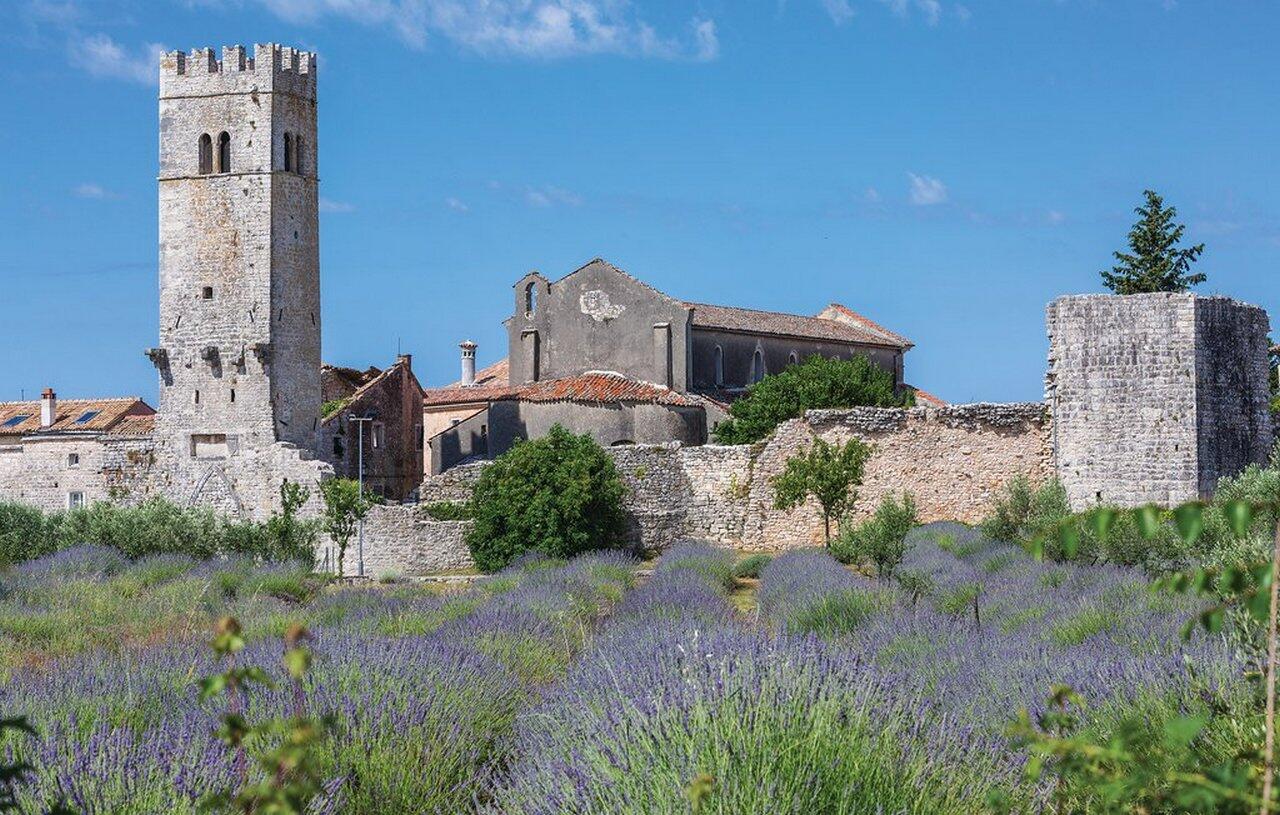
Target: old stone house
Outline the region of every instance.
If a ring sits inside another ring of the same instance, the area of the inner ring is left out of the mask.
[[[837,303],[812,316],[686,302],[659,291],[598,257],[554,283],[535,271],[516,282],[514,312],[505,322],[508,333],[508,357],[475,376],[473,343],[463,343],[463,377],[453,385],[424,392],[424,424],[429,439],[428,473],[437,473],[464,460],[497,456],[519,439],[536,437],[557,422],[578,433],[588,433],[605,446],[670,442],[701,444],[732,401],[765,376],[813,355],[847,359],[860,355],[892,374],[898,387],[904,387],[904,354],[913,347],[911,341]]]
[[[138,397],[59,400],[52,389],[46,389],[40,400],[0,403],[0,497],[32,504],[48,511],[81,507],[100,500],[141,498],[148,489],[149,474],[156,461],[152,437],[156,411]]]
[[[401,354],[393,365],[381,371],[345,396],[325,401],[329,413],[322,418],[317,438],[317,456],[331,465],[337,476],[357,479],[362,460],[366,488],[388,499],[399,501],[409,498],[417,488],[423,473],[423,390],[412,369],[412,356]]]

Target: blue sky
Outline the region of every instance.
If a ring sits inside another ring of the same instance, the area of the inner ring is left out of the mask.
[[[140,395],[155,403],[155,373],[141,353],[156,337],[156,50],[273,41],[318,50],[324,358],[339,365],[386,365],[399,348],[412,353],[424,385],[457,378],[457,341],[470,336],[486,364],[506,352],[500,321],[512,310],[511,284],[530,268],[556,279],[598,254],[678,298],[807,313],[838,300],[914,339],[907,379],[952,401],[1039,399],[1045,362],[1043,305],[1057,294],[1100,291],[1099,273],[1123,240],[1144,187],[1155,187],[1178,207],[1192,241],[1204,241],[1205,293],[1225,293],[1271,308],[1280,306],[1280,111],[1274,34],[1280,30],[1280,4],[1179,0],[705,0],[689,3],[642,0],[132,0],[4,1],[0,31],[0,302],[0,401],[52,385],[64,396]]]

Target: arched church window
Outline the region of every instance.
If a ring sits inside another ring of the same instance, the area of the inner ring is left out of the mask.
[[[762,380],[765,375],[765,361],[762,349],[756,349],[753,355],[751,373],[751,382],[756,383]]]
[[[212,172],[212,139],[207,133],[200,136],[198,144],[198,165],[200,174],[208,174]]]
[[[723,355],[723,350],[720,345],[716,345],[714,351],[714,380],[716,386],[723,386],[724,382]]]
[[[230,136],[225,130],[218,136],[218,156],[217,173],[227,173],[231,171],[231,159]]]
[[[537,302],[536,282],[530,282],[525,289],[524,298],[526,315],[532,315],[535,313]]]

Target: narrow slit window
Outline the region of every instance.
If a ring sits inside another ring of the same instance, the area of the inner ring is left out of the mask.
[[[283,135],[284,156],[283,154],[283,169],[286,171],[292,171],[294,168],[293,153],[293,139],[291,134],[287,132]]]
[[[200,136],[198,143],[198,170],[199,174],[208,174],[212,172],[212,140],[210,135],[206,133]]]
[[[236,400],[236,393],[233,387],[230,391],[230,402],[234,403]]]
[[[717,345],[714,350],[714,381],[716,386],[723,386],[724,382],[723,355],[723,350],[721,346]]]
[[[218,160],[217,173],[228,173],[232,170],[231,157],[231,149],[229,132],[223,131],[218,138]]]

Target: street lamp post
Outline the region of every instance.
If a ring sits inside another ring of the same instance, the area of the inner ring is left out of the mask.
[[[363,481],[364,472],[363,455],[363,424],[373,421],[373,417],[358,417],[353,414],[348,414],[348,422],[356,422],[358,430],[358,487],[361,501],[364,496]],[[358,545],[357,549],[358,559],[358,577],[364,577],[363,548],[363,518],[359,518],[358,523]]]

